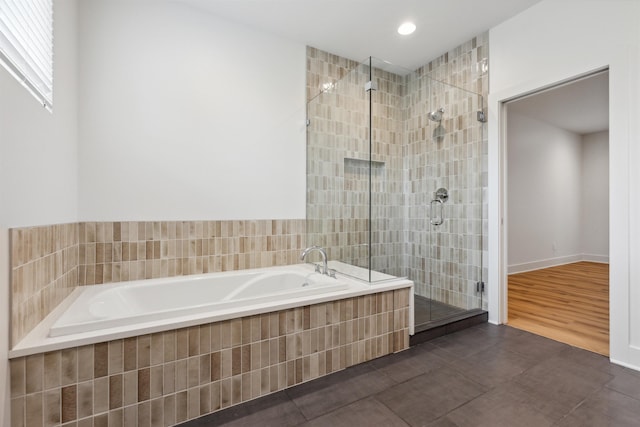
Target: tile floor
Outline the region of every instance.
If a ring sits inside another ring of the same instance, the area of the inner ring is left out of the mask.
[[[469,426],[514,427],[563,426],[640,426],[640,373],[610,363],[605,357],[506,326],[483,324],[415,346],[401,353],[380,358],[310,382],[183,424],[184,427],[224,426],[431,426],[438,427]]]

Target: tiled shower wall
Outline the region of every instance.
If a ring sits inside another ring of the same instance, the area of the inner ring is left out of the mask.
[[[462,308],[486,308],[486,301],[475,290],[476,282],[486,278],[486,241],[487,225],[486,221],[487,151],[488,144],[486,125],[477,121],[476,112],[480,110],[486,111],[486,98],[488,94],[488,33],[483,33],[416,70],[407,81],[406,114],[405,133],[407,152],[405,168],[409,171],[408,201],[410,230],[409,235],[409,277],[415,281],[417,293]],[[436,228],[424,219],[429,217],[430,202],[435,191],[442,187],[449,191],[449,199],[444,205],[444,223]],[[426,114],[441,107],[445,109],[441,123],[426,120]]]
[[[34,355],[11,360],[11,414],[13,427],[73,426],[135,426],[139,427],[170,426],[378,357],[408,348],[409,292],[409,288],[236,319]]]
[[[305,219],[286,219],[280,220],[129,222],[92,222],[11,229],[11,236],[11,326],[11,341],[13,347],[58,305],[77,286],[132,280],[284,265],[297,263],[305,240]]]
[[[307,206],[309,243],[320,244],[330,249],[330,258],[365,267],[369,266],[369,219],[371,215],[371,267],[375,270],[409,278],[415,282],[417,293],[463,308],[480,307],[480,296],[475,291],[475,282],[486,276],[482,258],[486,252],[486,204],[482,201],[487,179],[487,149],[486,126],[476,121],[476,111],[484,110],[488,88],[488,34],[484,33],[413,72],[402,76],[375,68],[371,71],[378,88],[372,93],[373,123],[372,167],[369,171],[368,96],[364,89],[370,71],[367,66],[311,48],[307,49],[308,97],[308,190]],[[438,187],[447,187],[451,197],[444,207],[446,222],[436,229],[429,224],[429,203]],[[440,123],[428,121],[426,113],[441,107],[445,108],[444,120]],[[369,214],[369,175],[371,171],[372,210]]]
[[[369,268],[369,223],[374,233],[371,240],[371,261],[376,270],[403,277],[403,219],[402,184],[403,180],[402,139],[402,106],[403,77],[378,70],[370,70],[368,63],[359,64],[313,48],[307,47],[307,91],[310,101],[308,105],[307,178],[307,225],[309,244],[316,244],[326,248],[330,258],[365,268]],[[372,151],[369,146],[369,94],[365,89],[365,83],[370,80],[370,71],[375,72],[379,88],[370,93],[373,100],[374,142]],[[370,191],[374,209],[370,214]],[[351,73],[346,67],[352,67]],[[370,159],[373,166],[369,168]]]

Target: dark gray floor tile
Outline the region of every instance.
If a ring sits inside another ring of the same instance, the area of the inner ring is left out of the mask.
[[[539,412],[524,393],[516,387],[507,386],[494,389],[482,395],[449,413],[445,418],[459,427],[528,427],[532,426],[539,427],[551,426],[554,420]]]
[[[611,371],[615,377],[605,386],[608,388],[629,396],[640,400],[640,372],[634,371],[630,369],[619,366],[612,365]]]
[[[566,344],[562,343],[523,331],[521,333],[508,339],[503,339],[498,342],[497,346],[516,353],[541,361],[554,356],[571,347]]]
[[[448,418],[448,417],[444,416],[444,417],[437,419],[437,420],[427,424],[425,424],[425,426],[430,427],[459,427],[459,426]]]
[[[474,327],[435,339],[428,343],[436,346],[433,353],[447,360],[453,361],[470,357],[483,350],[491,348],[501,341],[500,338],[492,336],[485,330]]]
[[[592,396],[584,402],[570,414],[557,424],[560,427],[612,426],[621,427],[637,427],[640,423],[640,401],[615,391],[604,388]]]
[[[380,426],[391,427],[407,427],[408,425],[388,408],[374,398],[370,397],[350,404],[320,417],[316,418],[302,426],[309,427],[323,427],[327,426],[336,427]]]
[[[193,427],[236,426],[274,426],[272,427],[296,426],[306,422],[305,418],[293,402],[288,398],[284,392],[278,392],[265,397],[248,402],[244,404],[235,406],[189,422],[184,426]]]
[[[445,367],[436,371],[421,375],[410,380],[390,388],[376,395],[377,399],[383,403],[412,426],[419,426],[433,421],[450,411],[482,394],[486,389],[480,385],[469,380],[453,370]]]
[[[308,420],[312,419],[346,405],[379,392],[397,383],[384,374],[378,371],[371,364],[361,364],[328,376],[298,386],[285,391]]]
[[[574,347],[569,347],[557,354],[557,356],[568,362],[578,365],[587,369],[593,369],[612,374],[615,365],[611,364],[608,357],[586,350]]]
[[[577,405],[594,392],[601,388],[613,378],[609,373],[591,369],[574,363],[570,360],[566,360],[559,356],[555,356],[533,367],[515,378],[514,381],[526,389],[534,399],[534,403],[537,409],[555,419],[559,419],[571,412]]]
[[[446,363],[443,359],[435,354],[434,350],[436,347],[430,344],[426,343],[411,348],[402,352],[374,360],[370,364],[383,373],[397,382],[403,382],[419,375],[444,367]]]
[[[470,357],[454,361],[448,366],[458,371],[467,377],[481,384],[491,388],[510,380],[538,363],[534,359],[500,348],[493,347],[481,351]]]

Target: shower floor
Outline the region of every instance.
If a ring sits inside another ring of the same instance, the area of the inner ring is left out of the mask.
[[[488,322],[488,313],[480,309],[475,309],[467,310],[429,299],[418,295],[414,295],[414,309],[415,333],[410,339],[410,345],[415,345],[451,333],[482,323]]]
[[[417,295],[414,296],[415,312],[415,323],[416,327],[426,324],[430,322],[453,316],[460,314],[465,313],[467,310],[436,301]]]

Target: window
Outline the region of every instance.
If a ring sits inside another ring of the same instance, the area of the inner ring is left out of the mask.
[[[0,62],[19,81],[49,110],[52,106],[53,90],[53,11],[52,0],[0,0]]]

